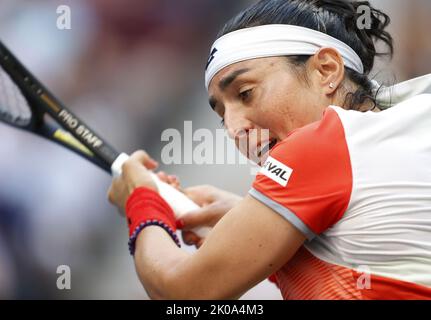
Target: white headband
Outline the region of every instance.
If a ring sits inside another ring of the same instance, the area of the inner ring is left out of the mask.
[[[313,55],[323,47],[329,47],[337,49],[343,58],[345,66],[350,68],[360,73],[364,72],[362,61],[353,49],[341,41],[323,33],[303,27],[288,25],[264,25],[235,31],[225,35],[216,40],[212,48],[208,62],[205,77],[207,91],[211,81],[216,74],[224,68],[238,62],[259,58],[279,56],[300,55]],[[380,107],[388,108],[421,93],[431,94],[431,73],[390,87],[382,87],[373,79],[373,90],[376,94],[376,100]]]
[[[354,50],[346,44],[339,40],[324,33],[307,28],[290,25],[282,25],[275,24],[254,27],[238,30],[227,34],[216,40],[212,48],[207,67],[205,77],[206,88],[208,89],[210,83],[214,76],[224,68],[238,62],[259,58],[281,56],[304,55],[313,55],[319,50],[324,47],[329,47],[337,49],[343,59],[346,66],[360,73],[364,73],[364,68],[361,60]]]

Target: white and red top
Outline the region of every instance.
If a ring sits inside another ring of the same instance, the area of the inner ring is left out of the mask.
[[[349,111],[331,105],[326,110],[322,120],[294,131],[271,151],[268,159],[257,176],[250,194],[281,215],[307,236],[308,240],[292,259],[276,275],[279,286],[285,299],[431,299],[431,94],[423,94],[405,101],[381,113]]]

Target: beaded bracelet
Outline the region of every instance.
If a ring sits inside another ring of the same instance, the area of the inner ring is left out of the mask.
[[[152,226],[158,226],[164,229],[171,237],[177,245],[179,247],[181,247],[181,245],[177,235],[176,234],[168,225],[161,221],[155,220],[146,220],[148,221],[142,223],[138,226],[136,227],[134,231],[130,237],[128,242],[129,250],[130,254],[133,256],[135,252],[136,246],[136,241],[139,234],[145,227]]]

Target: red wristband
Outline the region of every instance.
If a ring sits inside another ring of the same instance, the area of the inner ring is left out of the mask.
[[[129,248],[133,256],[136,239],[140,232],[146,227],[152,225],[159,226],[166,230],[176,243],[179,245],[179,241],[176,235],[176,220],[175,215],[172,209],[160,195],[155,191],[144,187],[140,187],[135,189],[129,197],[126,204],[126,215],[129,228]]]

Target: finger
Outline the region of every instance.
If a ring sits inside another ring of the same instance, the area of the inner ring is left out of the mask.
[[[158,168],[159,164],[158,162],[152,159],[150,159],[148,163],[144,163],[145,167],[150,170],[154,170]]]
[[[180,190],[180,182],[178,177],[174,175],[170,175],[168,176],[169,182],[169,184],[175,188],[179,190]]]
[[[146,152],[142,150],[135,151],[130,157],[131,160],[134,160],[142,164],[147,168],[151,170],[152,170],[158,167],[158,162],[151,158]]]
[[[186,195],[192,200],[196,203],[201,206],[207,205],[207,204],[212,202],[213,200],[213,187],[206,185],[202,185],[198,186],[195,186],[187,188],[183,190]]]
[[[182,230],[188,230],[193,229],[197,227],[204,226],[213,226],[215,222],[214,223],[214,218],[216,214],[215,208],[210,205],[185,214],[180,217],[180,220],[183,226]]]
[[[122,187],[120,178],[115,178],[117,179],[113,179],[111,186],[109,187],[108,194],[108,199],[110,203],[116,207],[118,211],[121,216],[125,216],[125,212],[123,207],[119,202],[119,198],[118,200],[116,196],[118,192],[121,192],[120,189]]]
[[[109,202],[114,205],[115,205],[116,198],[115,196],[117,191],[119,187],[119,182],[120,178],[114,178],[112,181],[107,193]]]
[[[182,236],[184,243],[190,246],[192,245],[196,245],[200,242],[201,238],[199,237],[194,233],[190,231],[184,231],[183,233],[182,231]]]
[[[182,191],[181,188],[181,186],[179,182],[175,182],[171,184],[173,187],[180,191]]]
[[[178,180],[176,176],[172,175],[168,175],[168,180],[169,184],[173,184],[178,182]]]
[[[157,176],[161,181],[166,183],[170,185],[178,190],[182,192],[181,187],[180,189],[180,184],[177,177],[176,176],[168,175],[165,172],[161,171],[156,173]]]
[[[168,175],[164,172],[163,171],[159,171],[158,173],[157,171],[157,175],[160,180],[166,183],[169,183],[169,179]]]

